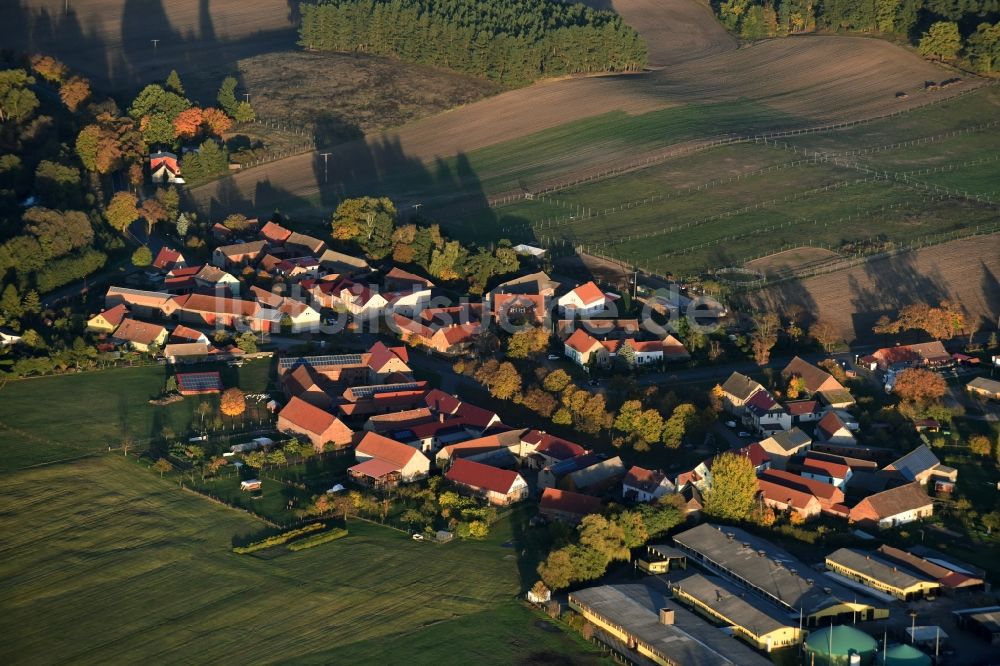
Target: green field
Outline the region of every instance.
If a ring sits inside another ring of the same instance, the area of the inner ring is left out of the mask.
[[[515,535],[510,520],[500,522],[488,540],[437,545],[416,542],[393,530],[351,520],[349,537],[296,554],[279,549],[252,556],[231,554],[232,539],[260,532],[264,526],[252,518],[178,489],[176,483],[117,457],[97,457],[6,474],[0,494],[5,511],[0,516],[0,577],[5,581],[0,622],[0,661],[7,663],[255,663],[279,661],[301,663],[497,663],[602,663],[581,641],[549,626],[514,600],[526,584],[519,575],[516,549],[502,546]]]
[[[892,242],[906,242],[996,222],[996,206],[926,189],[939,186],[974,197],[996,198],[1000,179],[1000,126],[980,127],[996,120],[1000,104],[1000,90],[990,88],[901,116],[845,129],[780,140],[715,148],[607,179],[585,183],[495,208],[457,215],[450,230],[477,239],[484,233],[524,242],[536,242],[570,251],[573,246],[631,262],[650,270],[685,275],[736,264],[789,247],[812,244],[836,251],[844,244],[880,235]],[[837,161],[812,160],[816,151],[839,156]],[[871,183],[872,173],[866,169],[878,170],[880,178]],[[913,183],[898,182],[904,173]]]
[[[159,435],[165,425],[182,434],[196,418],[195,409],[202,400],[217,404],[215,397],[188,397],[181,402],[162,407],[153,407],[147,403],[163,389],[167,374],[165,366],[144,366],[93,371],[76,374],[7,381],[0,389],[0,447],[5,454],[0,462],[0,471],[92,453],[120,443],[125,432],[139,444]],[[267,389],[270,364],[267,360],[257,360],[238,368],[217,365],[213,368],[222,371],[225,386],[240,385],[247,393]],[[204,369],[193,365],[192,370]]]

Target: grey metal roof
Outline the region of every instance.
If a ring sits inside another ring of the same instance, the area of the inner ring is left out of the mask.
[[[679,590],[709,607],[733,623],[750,631],[759,637],[783,628],[795,626],[786,610],[781,610],[735,584],[715,576],[708,576],[697,573],[691,573],[687,575],[671,576],[670,586],[675,592]]]
[[[787,451],[792,451],[810,443],[811,439],[806,433],[797,427],[794,427],[787,431],[783,431],[775,432],[771,437],[781,448]]]
[[[761,384],[738,372],[733,372],[722,385],[722,389],[726,392],[739,398],[745,400],[758,390],[763,388]]]
[[[796,613],[800,610],[809,614],[846,600],[857,599],[857,594],[838,585],[830,578],[814,570],[773,544],[734,527],[719,527],[705,523],[674,536],[674,541],[681,549],[695,554],[693,559],[716,572],[735,579],[740,585],[755,590],[767,599]]]
[[[862,574],[875,580],[899,589],[905,589],[922,582],[934,582],[929,579],[911,573],[907,570],[886,562],[866,552],[850,548],[842,548],[826,556],[827,561],[840,565]]]
[[[940,461],[937,457],[924,443],[889,465],[887,468],[894,469],[909,481],[913,481],[918,475],[939,465]]]
[[[678,664],[704,666],[764,666],[772,663],[729,635],[696,616],[666,597],[665,593],[643,584],[627,584],[595,587],[570,593],[570,599],[624,630],[653,651]],[[674,624],[666,625],[659,623],[659,611],[663,607],[674,611]]]

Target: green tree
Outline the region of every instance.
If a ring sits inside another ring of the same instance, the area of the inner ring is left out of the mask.
[[[496,398],[504,400],[510,400],[516,395],[520,393],[522,386],[522,379],[515,366],[508,361],[499,365],[497,372],[492,378],[488,386],[491,395]]]
[[[185,93],[181,80],[176,70],[171,70],[165,82],[165,87],[169,90],[171,90],[177,94],[183,96]]]
[[[5,286],[0,297],[0,311],[7,319],[19,319],[23,313],[21,301],[16,286],[12,283]]]
[[[173,470],[173,465],[166,459],[161,457],[154,463],[153,468],[156,471],[158,471],[161,477],[166,473],[168,473]]]
[[[542,354],[547,350],[549,342],[549,334],[545,329],[538,327],[534,327],[519,331],[513,334],[508,341],[507,348],[507,355],[511,358],[520,359],[524,359]]]
[[[620,560],[628,560],[629,552],[626,544],[625,533],[621,526],[598,514],[591,514],[584,517],[578,529],[580,544],[596,551],[609,561]]]
[[[552,417],[552,422],[557,425],[571,425],[573,421],[572,413],[565,407],[557,410]]]
[[[997,72],[1000,68],[1000,20],[992,25],[988,23],[980,23],[975,32],[968,36],[966,46],[967,57],[976,71],[985,74]]]
[[[543,381],[543,388],[548,391],[554,393],[561,393],[571,381],[571,377],[562,369],[557,369],[547,375]]]
[[[250,332],[245,332],[236,338],[235,342],[238,348],[244,352],[249,354],[256,353],[258,350],[255,335]]]
[[[256,118],[255,111],[249,102],[245,101],[240,101],[237,105],[232,119],[238,123],[248,123],[254,121]]]
[[[162,145],[169,146],[173,146],[177,144],[174,126],[169,117],[163,113],[156,113],[146,117],[147,118],[140,124],[140,129],[144,143],[148,146]]]
[[[139,211],[137,205],[137,199],[135,195],[126,191],[120,191],[113,196],[105,211],[105,215],[108,222],[113,228],[121,232],[125,232],[128,228],[139,216]]]
[[[230,116],[235,118],[238,105],[235,95],[235,91],[238,83],[235,77],[227,76],[223,80],[217,95],[217,100],[221,108]]]
[[[642,504],[638,510],[642,518],[649,539],[663,536],[674,527],[684,521],[685,516],[680,506],[682,502],[679,495],[669,495],[662,498],[654,504]]]
[[[644,544],[650,538],[642,514],[637,511],[624,511],[614,518],[614,522],[621,528],[624,538],[624,544],[626,548],[635,548]]]
[[[704,494],[704,509],[705,513],[716,518],[728,520],[746,520],[750,517],[759,488],[753,464],[746,457],[727,452],[716,457],[713,462],[711,487]]]
[[[696,426],[698,419],[698,415],[696,407],[690,403],[683,403],[675,408],[668,419],[663,429],[662,436],[662,442],[669,448],[679,448],[685,436],[690,430]]]
[[[942,21],[931,25],[928,31],[924,33],[919,43],[919,51],[923,56],[939,60],[952,60],[956,58],[961,48],[961,38],[957,23]]]
[[[39,106],[39,101],[36,95],[28,86],[34,84],[35,79],[22,69],[0,70],[0,123],[4,123],[10,120],[20,122],[29,118]]]
[[[153,260],[152,254],[148,246],[143,245],[137,248],[133,253],[131,257],[131,261],[133,265],[140,268],[149,266]]]
[[[643,403],[639,400],[628,400],[623,403],[616,416],[613,423],[614,429],[629,435],[635,433],[640,418],[643,410]]]
[[[982,435],[975,435],[969,439],[969,446],[972,453],[980,456],[989,457],[992,451],[992,443],[989,437]]]

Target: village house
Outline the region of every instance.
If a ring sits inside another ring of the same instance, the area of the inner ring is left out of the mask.
[[[829,484],[843,490],[853,474],[851,467],[843,462],[839,462],[815,455],[807,454],[798,466],[798,473],[803,477]]]
[[[792,513],[796,514],[804,520],[808,520],[819,515],[823,509],[819,500],[812,494],[796,487],[778,483],[766,476],[761,476],[757,481],[761,499],[764,504],[780,512]]]
[[[861,358],[860,362],[865,365],[871,370],[880,370],[884,372],[901,370],[912,367],[940,367],[951,364],[953,359],[939,340],[931,342],[878,349],[870,355]]]
[[[601,454],[587,454],[548,467],[539,472],[537,484],[539,488],[552,487],[595,495],[604,495],[620,482],[627,472],[619,456],[607,459]]]
[[[722,399],[725,410],[731,414],[741,417],[745,411],[745,404],[756,392],[765,390],[761,384],[738,372],[733,372],[721,386],[722,392]]]
[[[801,380],[805,392],[811,396],[824,391],[846,390],[844,386],[829,373],[797,356],[780,372],[782,377],[787,383],[794,378]]]
[[[397,483],[409,483],[428,477],[430,469],[430,462],[426,456],[418,450],[387,438],[376,433],[368,432],[362,438],[355,449],[355,457],[359,464],[348,469],[349,475],[356,481],[379,488],[391,487]]]
[[[678,474],[674,482],[677,489],[680,492],[692,487],[696,488],[702,492],[710,489],[712,485],[711,465],[714,461],[714,456],[701,461],[690,470]]]
[[[622,482],[622,496],[624,500],[635,502],[650,502],[675,491],[675,486],[666,475],[659,471],[650,470],[638,466],[634,466],[629,469]]]
[[[821,418],[822,412],[818,401],[814,400],[797,400],[785,402],[785,407],[791,417],[792,425],[815,422]]]
[[[164,277],[162,285],[162,291],[172,294],[180,294],[189,292],[195,290],[198,286],[195,277],[204,267],[200,265],[180,268],[174,268],[168,271]]]
[[[541,495],[539,505],[539,514],[548,520],[574,525],[579,524],[585,516],[600,512],[603,504],[599,498],[588,495],[552,488],[545,488]]]
[[[434,325],[430,326],[413,320],[399,313],[394,313],[392,317],[392,323],[401,339],[408,344],[430,350],[446,356],[456,356],[464,354],[470,350],[481,329],[479,322],[472,322],[465,324],[454,324],[443,326]]]
[[[491,313],[494,321],[500,325],[520,325],[525,324],[546,325],[550,317],[550,310],[549,297],[543,295],[531,294],[497,293],[492,295],[491,304]]]
[[[529,486],[518,473],[463,459],[457,459],[445,473],[444,478],[465,490],[485,499],[491,504],[504,506],[518,502],[529,496]]]
[[[426,291],[436,287],[435,283],[428,279],[418,275],[403,270],[397,267],[392,267],[385,275],[383,279],[383,285],[385,290],[390,292],[405,291]]]
[[[577,329],[564,343],[564,355],[583,368],[595,363],[599,363],[601,355],[607,356],[607,351],[602,344],[583,329]]]
[[[744,412],[742,418],[743,423],[754,431],[764,433],[780,430],[789,430],[792,426],[792,417],[785,407],[779,404],[767,390],[755,391],[745,402],[743,406]]]
[[[88,331],[99,333],[109,334],[118,328],[129,312],[124,302],[119,304],[100,313],[89,319],[86,327]]]
[[[292,283],[307,279],[314,279],[318,277],[321,269],[319,260],[311,256],[307,256],[288,259],[284,259],[275,264],[272,271],[273,275],[283,278],[286,283]]]
[[[260,228],[259,233],[260,238],[272,246],[282,246],[292,233],[292,232],[274,221],[269,221]]]
[[[912,552],[903,550],[882,544],[877,550],[878,556],[888,563],[904,567],[928,579],[935,580],[946,590],[972,589],[983,589],[985,571],[964,562],[954,561],[944,554],[917,546]]]
[[[141,352],[149,352],[152,347],[162,347],[168,336],[166,328],[160,325],[139,321],[125,317],[112,336],[112,340]]]
[[[135,316],[145,319],[168,318],[176,311],[177,305],[172,294],[161,292],[139,290],[113,286],[108,289],[105,296],[105,308],[109,309],[124,303],[131,313]]]
[[[187,264],[183,255],[178,251],[163,245],[150,265],[154,268],[165,273],[178,268],[185,268]]]
[[[333,290],[333,308],[340,306],[357,320],[372,321],[382,316],[389,301],[378,291],[377,286],[350,282],[344,282]]]
[[[215,266],[209,265],[204,265],[193,277],[195,285],[198,288],[215,293],[222,293],[230,295],[239,295],[241,288],[239,280],[232,275]]]
[[[193,342],[185,342],[169,343],[164,346],[162,354],[168,363],[174,365],[196,363],[202,362],[218,356],[223,353],[207,341],[197,341]]]
[[[498,467],[511,467],[516,462],[515,456],[523,429],[490,434],[465,441],[446,445],[437,452],[436,461],[439,468],[446,469],[458,459],[465,459],[492,465]]]
[[[423,424],[437,421],[438,417],[427,407],[417,407],[417,408],[405,410],[393,413],[373,415],[367,419],[363,427],[365,431],[375,432],[382,434]]]
[[[958,478],[958,471],[953,468],[943,465],[937,457],[926,444],[922,444],[916,448],[883,468],[883,472],[900,478],[907,482],[916,482],[923,486],[927,485],[928,481],[939,479],[956,483]]]
[[[329,249],[319,256],[320,266],[326,278],[336,280],[351,279],[372,273],[372,267],[363,259]]]
[[[218,326],[239,330],[248,330],[258,332],[276,331],[280,324],[281,314],[274,310],[260,307],[258,302],[205,294],[188,294],[174,297],[177,310],[177,317],[182,321],[201,326],[214,327]]]
[[[809,478],[783,470],[768,469],[760,475],[759,479],[790,489],[796,490],[814,496],[818,501],[822,511],[845,517],[848,510],[844,505],[845,497],[843,491],[834,485]]]
[[[844,422],[835,411],[832,410],[827,412],[817,424],[814,433],[817,440],[822,443],[828,443],[840,445],[852,445],[856,444],[856,438]]]
[[[262,257],[267,247],[267,241],[260,240],[246,243],[241,243],[217,247],[213,252],[212,263],[219,268],[240,267],[254,263]]]
[[[304,255],[315,257],[319,257],[326,251],[327,247],[325,241],[317,238],[296,232],[293,232],[284,239],[283,246],[291,253],[297,253]]]
[[[993,380],[985,377],[977,377],[969,382],[966,386],[966,390],[973,395],[991,400],[1000,400],[1000,381]]]
[[[521,447],[517,455],[525,462],[526,466],[532,469],[541,469],[575,457],[590,453],[587,449],[575,443],[532,428],[521,435]]]
[[[316,450],[320,452],[329,444],[339,448],[351,444],[353,437],[353,431],[349,428],[334,415],[299,398],[293,397],[283,409],[278,413],[277,430],[284,433],[299,435],[308,438]]]
[[[863,499],[850,509],[849,522],[875,526],[879,528],[890,528],[916,521],[933,515],[933,500],[925,494],[919,483],[915,482],[873,494]]]
[[[793,427],[789,430],[776,432],[758,442],[771,459],[773,468],[784,469],[788,459],[807,450],[812,442],[811,438],[797,427]]]
[[[164,151],[149,154],[149,162],[151,181],[155,183],[185,184],[185,180],[181,176],[181,168],[176,154]]]
[[[425,403],[428,390],[426,380],[417,382],[402,382],[349,388],[344,391],[338,404],[338,411],[347,418],[366,420],[369,415],[415,408]]]
[[[583,318],[606,312],[615,298],[602,290],[592,281],[576,287],[564,295],[558,298],[557,303],[561,313],[567,318]]]
[[[487,296],[487,301],[493,304],[493,298],[498,294],[508,294],[535,295],[553,298],[560,284],[552,279],[543,271],[517,277],[497,285]]]

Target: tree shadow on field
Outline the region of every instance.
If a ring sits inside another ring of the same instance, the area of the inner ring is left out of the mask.
[[[197,72],[208,64],[214,67],[264,52],[294,48],[298,33],[293,23],[260,30],[234,39],[218,35],[211,10],[211,0],[199,0],[197,19],[191,26],[173,26],[164,0],[125,0],[121,3],[70,0],[67,12],[60,3],[47,7],[32,6],[29,0],[4,0],[0,5],[0,43],[6,49],[28,53],[44,53],[56,56],[78,72],[90,78],[95,88],[119,95],[123,101],[149,82],[164,79],[172,68],[182,74]],[[114,16],[108,17],[109,12],[120,17],[116,30],[104,25],[114,25]]]
[[[1000,315],[1000,280],[997,276],[984,262],[980,263],[982,276],[980,281],[984,302],[986,307],[977,328],[985,330],[997,330],[1000,326],[998,319]]]
[[[882,315],[894,316],[901,308],[914,303],[923,302],[935,306],[950,296],[944,281],[937,270],[927,272],[917,268],[914,253],[903,253],[893,256],[868,262],[863,265],[865,277],[864,284],[853,276],[849,276],[848,283],[852,307],[852,315],[855,338],[860,342],[872,342],[876,337],[871,328]]]

